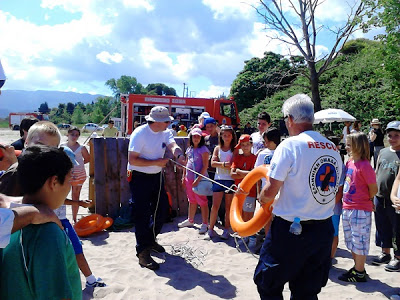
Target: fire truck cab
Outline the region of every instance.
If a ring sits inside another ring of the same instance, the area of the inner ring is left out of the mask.
[[[189,128],[191,124],[198,122],[198,118],[201,113],[205,111],[209,113],[211,117],[215,118],[219,124],[231,125],[236,128],[240,122],[236,104],[233,100],[227,99],[190,98],[183,97],[133,94],[121,94],[121,130],[124,135],[130,135],[134,128],[134,123],[141,124],[145,122],[145,116],[149,114],[151,109],[155,106],[164,106],[168,108],[171,116],[173,116],[175,121]]]

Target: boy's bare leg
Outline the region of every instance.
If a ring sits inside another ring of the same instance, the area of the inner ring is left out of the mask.
[[[86,278],[92,274],[92,272],[85,257],[83,253],[79,254],[77,254],[76,257],[77,263],[79,268]]]

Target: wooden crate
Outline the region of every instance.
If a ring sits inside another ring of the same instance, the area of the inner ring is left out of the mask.
[[[104,216],[109,216],[115,219],[119,214],[121,207],[127,207],[131,197],[129,185],[126,179],[126,173],[129,139],[123,138],[95,138],[90,141],[90,157],[91,155],[89,170],[89,198],[93,200],[95,212]],[[169,162],[164,170],[165,182],[166,191],[171,194],[172,200],[172,208],[177,211],[178,216],[183,215],[187,215],[188,209],[188,203],[185,190],[182,184],[182,169],[176,167],[173,162]],[[188,143],[188,138],[175,138],[176,142],[185,153]],[[171,151],[166,151],[165,157],[173,158]]]

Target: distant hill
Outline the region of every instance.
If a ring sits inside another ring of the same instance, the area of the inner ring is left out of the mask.
[[[10,112],[22,112],[37,111],[41,103],[47,102],[49,107],[50,108],[57,107],[59,103],[66,103],[70,102],[74,103],[81,102],[85,104],[90,103],[103,95],[94,95],[86,93],[65,92],[55,91],[47,91],[41,90],[35,91],[13,90],[2,90],[0,97],[0,117],[2,118],[7,117]]]

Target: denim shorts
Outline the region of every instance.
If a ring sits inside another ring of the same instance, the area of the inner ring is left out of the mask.
[[[233,194],[233,192],[215,183],[214,182],[212,188],[213,192],[225,192],[225,190],[227,194]],[[225,186],[230,188],[234,183],[234,180],[214,180],[217,182]]]

